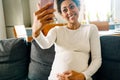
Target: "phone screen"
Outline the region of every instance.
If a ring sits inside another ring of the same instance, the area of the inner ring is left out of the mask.
[[[40,8],[44,7],[44,6],[50,2],[54,3],[54,0],[40,0]],[[54,7],[54,5],[51,7],[49,8],[52,8]]]

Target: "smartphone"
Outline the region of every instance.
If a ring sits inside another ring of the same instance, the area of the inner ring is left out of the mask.
[[[44,7],[46,5],[50,2],[52,2],[53,4],[53,6],[49,7],[52,8],[54,7],[54,0],[39,0],[40,6],[40,8]]]

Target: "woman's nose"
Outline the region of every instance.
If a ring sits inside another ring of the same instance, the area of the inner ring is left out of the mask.
[[[68,13],[67,11],[68,14],[72,13],[72,10],[68,8]]]

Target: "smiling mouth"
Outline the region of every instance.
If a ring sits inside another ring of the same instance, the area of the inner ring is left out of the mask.
[[[73,18],[78,14],[75,13],[73,14],[68,16],[70,20],[71,19]]]

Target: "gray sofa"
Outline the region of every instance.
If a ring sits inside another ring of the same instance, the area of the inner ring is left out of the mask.
[[[48,49],[44,49],[44,50],[40,48],[37,44],[35,40],[34,40],[30,43],[25,41],[24,39],[20,38],[18,39],[12,39],[0,40],[0,80],[27,80],[29,76],[29,79],[32,80],[47,80],[47,78],[49,75],[51,68],[52,63],[54,59],[54,54],[55,54],[54,50],[54,46]],[[93,75],[93,79],[96,80],[120,80],[120,75],[119,77],[120,69],[120,37],[118,36],[101,36],[100,39],[101,43],[102,57],[102,65],[98,71]]]
[[[102,58],[102,65],[95,75],[96,79],[94,80],[120,80],[120,36],[103,36],[99,39],[101,39],[101,44]]]
[[[30,48],[28,43],[25,43],[27,42],[23,39],[7,39],[5,40],[0,40],[0,80],[25,80],[27,76],[28,72],[28,67],[30,60],[29,54],[30,52]]]

